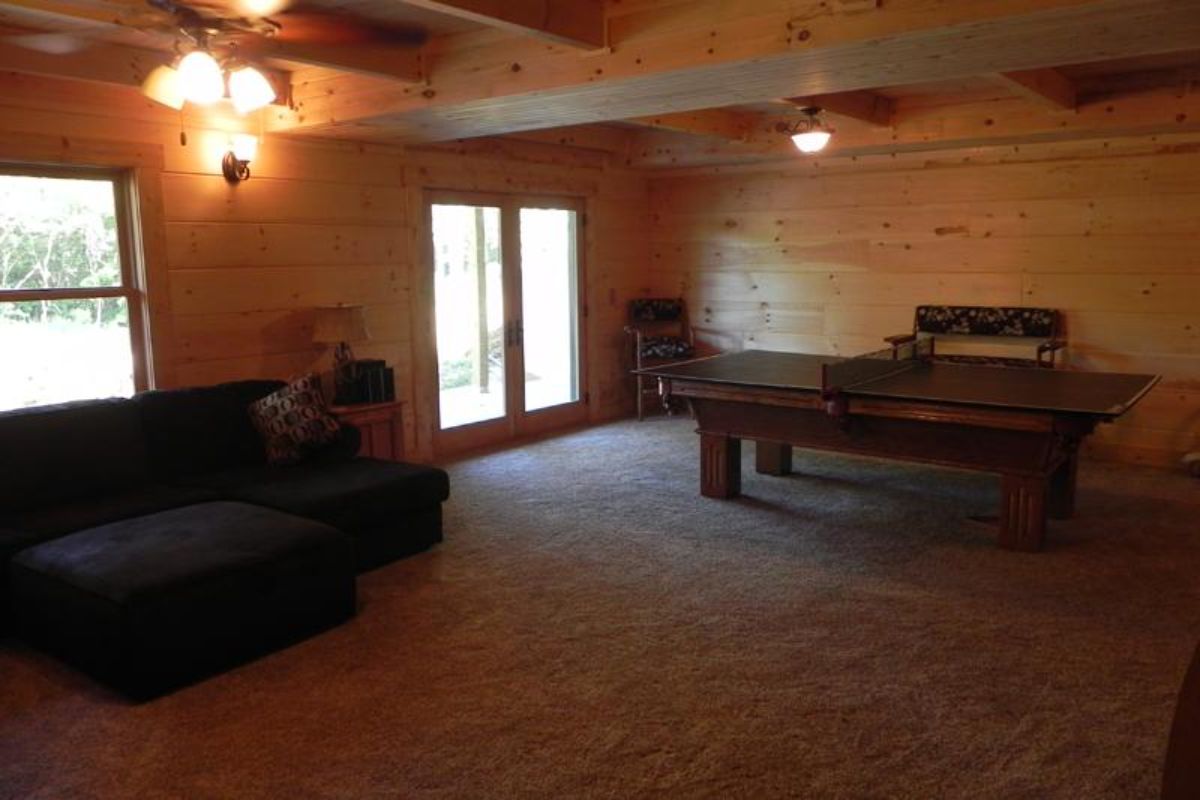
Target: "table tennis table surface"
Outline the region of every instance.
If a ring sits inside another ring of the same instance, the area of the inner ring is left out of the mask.
[[[916,359],[894,362],[884,359],[855,359],[811,354],[748,350],[640,370],[644,374],[662,378],[749,387],[822,392],[826,365],[831,373],[853,378],[857,369],[862,380],[851,380],[833,388],[850,397],[866,397],[1059,413],[1082,414],[1108,418],[1118,417],[1139,401],[1160,379],[1153,375],[958,364]]]

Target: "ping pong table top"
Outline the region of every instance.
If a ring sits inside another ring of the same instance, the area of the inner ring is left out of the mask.
[[[834,389],[848,396],[905,400],[1058,413],[1084,414],[1112,419],[1118,417],[1139,401],[1157,382],[1160,376],[1150,375],[955,364],[917,359],[896,362],[880,359],[856,373],[855,369],[864,359],[850,359],[834,356],[750,350],[640,370],[642,374],[664,378],[751,387],[819,392]],[[845,375],[857,377],[844,385],[828,387],[826,373],[836,374],[840,365]]]

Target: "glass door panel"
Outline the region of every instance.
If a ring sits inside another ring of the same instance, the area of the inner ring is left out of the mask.
[[[518,337],[523,346],[524,378],[524,410],[528,412],[580,401],[579,328],[579,274],[576,248],[577,214],[572,210],[547,208],[520,208],[520,234],[522,317],[518,323]]]
[[[440,422],[441,430],[503,418],[507,415],[506,390],[505,281],[501,243],[501,212],[499,207],[463,205],[433,204],[432,209],[434,286]]]

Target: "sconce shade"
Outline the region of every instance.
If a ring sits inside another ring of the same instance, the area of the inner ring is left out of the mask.
[[[231,150],[239,161],[248,162],[255,160],[257,153],[258,142],[257,137],[251,134],[234,134],[231,138]]]
[[[142,91],[145,96],[152,100],[175,110],[181,110],[186,99],[179,73],[176,69],[168,65],[160,65],[150,72],[142,84]]]
[[[229,75],[229,91],[232,102],[238,113],[245,114],[264,107],[276,99],[276,93],[270,83],[259,70],[249,66],[244,66],[236,69]]]
[[[316,309],[313,336],[313,342],[320,343],[339,344],[345,342],[366,341],[370,338],[366,323],[363,306],[338,306],[336,307],[320,307]]]

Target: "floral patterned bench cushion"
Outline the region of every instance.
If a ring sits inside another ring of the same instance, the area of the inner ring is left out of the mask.
[[[916,331],[921,333],[1051,338],[1057,334],[1057,313],[1055,309],[1012,307],[935,306],[918,306],[916,313]]]
[[[940,362],[975,365],[979,365],[1003,367],[1018,367],[1027,368],[1041,366],[1037,360],[1032,358],[1026,358],[974,355],[956,355],[935,355],[933,360]]]
[[[641,298],[630,301],[630,320],[636,322],[673,321],[682,319],[684,308],[683,300],[678,298]]]
[[[641,337],[641,358],[690,358],[693,354],[693,346],[686,341],[678,337],[659,336],[655,337]]]

